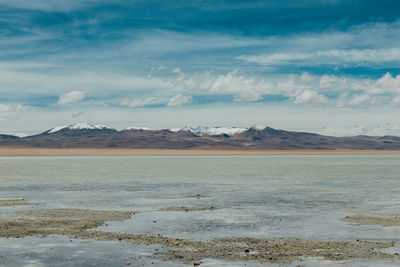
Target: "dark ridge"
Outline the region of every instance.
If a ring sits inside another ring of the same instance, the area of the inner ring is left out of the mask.
[[[186,130],[172,131],[167,129],[159,130],[152,130],[134,129],[118,131],[114,129],[105,128],[101,129],[73,129],[65,128],[53,133],[49,131],[36,135],[22,138],[10,135],[0,135],[0,146],[7,147],[49,147],[47,148],[64,147],[113,148],[126,148],[181,149],[256,149],[297,150],[335,150],[339,149],[372,150],[400,150],[400,137],[394,136],[368,136],[338,137],[326,136],[313,133],[288,131],[275,129],[268,127],[261,129],[253,126],[245,131],[234,134],[217,134],[217,135],[198,133]]]

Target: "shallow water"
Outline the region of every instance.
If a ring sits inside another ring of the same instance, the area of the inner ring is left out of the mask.
[[[48,204],[39,206],[23,206],[0,208],[0,213],[24,209],[57,208],[80,208],[143,211],[123,222],[111,222],[99,229],[107,231],[124,231],[136,233],[161,234],[167,236],[204,240],[222,237],[242,236],[253,237],[295,237],[320,240],[386,240],[400,241],[400,227],[356,226],[338,220],[344,216],[358,214],[377,216],[398,216],[400,209],[400,155],[259,155],[255,156],[148,157],[83,157],[51,158],[44,157],[24,158],[0,158],[0,198],[22,198]],[[219,210],[184,212],[158,211],[161,207],[176,206],[215,206]],[[10,251],[6,250],[11,240],[0,239],[0,254],[10,258]],[[108,250],[115,251],[115,263],[121,263],[121,250],[110,242]],[[21,245],[13,249],[17,254],[30,246],[26,240],[12,240]],[[31,258],[38,264],[51,264],[48,257]],[[87,266],[90,262],[82,256],[75,263]],[[209,259],[205,264],[219,266],[222,262]],[[54,238],[43,238],[41,244],[52,243]],[[154,259],[140,261],[142,265],[151,264]],[[132,255],[141,250],[132,245],[131,249]],[[361,260],[350,264],[373,264]],[[312,260],[307,265],[319,264],[321,260]],[[326,265],[339,263],[323,261]],[[205,196],[200,198],[192,197],[197,194]],[[67,249],[58,245],[60,251]],[[72,251],[80,248],[68,247]],[[7,264],[0,259],[0,264]]]

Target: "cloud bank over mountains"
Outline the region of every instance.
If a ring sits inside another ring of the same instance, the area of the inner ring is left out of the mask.
[[[238,126],[258,124],[293,130],[322,131],[326,129],[353,129],[361,126],[373,133],[371,129],[380,125],[389,132],[395,129],[400,105],[400,5],[395,1],[299,1],[284,3],[280,1],[222,1],[217,4],[213,1],[134,1],[80,0],[72,2],[48,1],[37,1],[33,4],[18,0],[0,2],[0,131],[5,132],[16,132],[35,128],[39,131],[55,124],[74,123],[81,119],[101,124],[122,125],[131,120],[156,128],[164,126],[161,119],[173,121],[176,127],[188,125],[215,125]]]

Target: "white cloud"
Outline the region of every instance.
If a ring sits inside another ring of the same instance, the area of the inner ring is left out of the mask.
[[[75,103],[80,101],[84,99],[86,95],[84,92],[80,91],[73,91],[60,95],[59,99],[58,104],[64,105],[65,104]]]
[[[396,62],[400,60],[400,48],[389,48],[385,49],[338,49],[322,50],[310,52],[283,52],[266,54],[256,55],[243,55],[236,58],[248,62],[266,65],[277,65],[292,64],[298,62],[303,62],[305,61],[308,66],[313,65],[329,65],[346,64],[370,63],[368,62],[375,63]]]
[[[274,84],[272,83],[256,77],[248,76],[239,73],[236,70],[223,75],[214,76],[210,72],[206,72],[191,74],[185,74],[179,70],[179,77],[171,81],[173,85],[181,90],[203,94],[234,94],[235,96],[234,100],[238,102],[245,101],[254,101],[262,99],[262,95],[269,91],[273,91]]]
[[[173,73],[180,74],[178,75],[183,75],[184,74],[179,67],[175,67],[177,68],[173,69]]]
[[[7,64],[0,63],[0,85],[3,93],[15,93],[15,92],[27,94],[31,93],[38,94],[47,94],[51,95],[55,93],[61,93],[73,91],[84,91],[91,94],[95,92],[98,94],[106,93],[113,89],[113,93],[140,90],[166,89],[168,90],[173,89],[170,84],[163,79],[159,78],[151,78],[121,74],[116,72],[100,71],[72,71],[66,70],[61,73],[49,73],[44,71],[26,70],[24,64],[16,65],[10,69]],[[62,66],[57,65],[56,68],[62,68]]]
[[[19,111],[21,111],[25,110],[29,108],[29,106],[19,104],[1,103],[0,104],[0,113]]]
[[[101,0],[90,0],[68,1],[60,1],[54,0],[56,1],[42,0],[29,1],[21,0],[2,0],[2,5],[10,6],[15,8],[35,10],[50,11],[58,12],[69,11],[77,9],[81,9],[86,7],[92,4],[95,4],[101,2],[106,2]]]
[[[333,136],[354,136],[361,135],[378,136],[391,135],[396,136],[400,136],[400,126],[389,124],[382,125],[365,125],[353,127],[341,127],[337,128],[333,127],[327,127],[320,131],[321,134]]]
[[[400,20],[390,23],[369,23],[353,27],[344,32],[334,31],[326,31],[321,33],[309,34],[295,34],[291,36],[276,37],[271,37],[264,39],[265,43],[265,50],[259,54],[252,54],[251,50],[247,53],[235,58],[245,62],[277,67],[281,65],[292,64],[300,64],[304,66],[332,65],[337,69],[344,65],[357,67],[363,65],[385,64],[397,67],[397,63],[400,59]],[[363,48],[356,47],[361,43]]]
[[[346,92],[341,93],[337,99],[336,102],[336,106],[339,107],[345,107],[347,105],[347,101],[346,101],[350,93],[349,91],[344,91]]]
[[[169,69],[163,65],[159,65],[158,67],[152,67],[149,72],[147,76],[149,78],[151,78],[152,77],[154,73],[164,70]]]
[[[361,95],[356,95],[346,104],[349,106],[353,106],[358,107],[363,106],[367,106],[374,103],[377,100],[369,95],[365,94],[359,94]]]
[[[398,95],[394,98],[393,97],[392,103],[396,105],[399,105],[400,107],[400,94]]]
[[[176,106],[180,106],[184,104],[192,103],[192,96],[188,96],[180,94],[177,94],[169,100],[167,106],[173,107]]]
[[[365,108],[370,106],[377,102],[377,101],[376,97],[372,97],[371,95],[367,94],[357,94],[349,98],[350,92],[346,91],[339,96],[336,102],[336,106],[339,107],[352,107],[359,108],[357,107]]]
[[[147,97],[149,98],[145,98],[137,99],[139,98],[131,99],[126,98],[121,101],[121,105],[123,106],[134,107],[140,107],[148,105],[157,103],[157,98],[155,97]]]
[[[197,94],[234,94],[234,100],[238,102],[249,101],[256,101],[262,99],[265,94],[281,95],[293,99],[295,104],[324,104],[328,102],[325,94],[332,92],[337,92],[341,93],[336,102],[336,107],[365,107],[373,104],[388,103],[387,97],[382,95],[389,94],[400,95],[400,75],[392,76],[389,72],[377,79],[346,77],[341,77],[333,75],[312,75],[308,73],[304,73],[300,75],[285,75],[262,77],[245,74],[237,70],[221,75],[213,75],[209,72],[187,74],[179,70],[177,79],[171,81],[172,86],[178,88],[182,91],[193,92]],[[394,100],[393,104],[397,104]],[[377,101],[381,98],[382,101]]]
[[[393,77],[390,73],[386,73],[386,74],[376,81],[376,85],[373,85],[369,90],[370,93],[385,93],[387,92],[400,93],[400,75]]]
[[[12,110],[12,108],[10,104],[0,104],[0,112],[7,112]]]
[[[241,73],[237,70],[235,70],[226,74],[216,76],[212,75],[208,72],[192,74],[185,74],[181,71],[178,77],[172,83],[181,90],[203,94],[234,94],[234,100],[238,102],[249,101],[255,101],[263,99],[263,95],[270,94],[280,94],[291,98],[299,96],[301,94],[309,88],[311,88],[315,91],[320,90],[318,85],[320,77],[311,75],[304,73],[301,75],[289,75],[277,77],[271,77],[271,79],[266,79]],[[320,101],[322,96],[318,97]]]
[[[322,95],[321,95],[314,91],[307,90],[303,92],[294,99],[293,103],[298,104],[318,105],[322,105],[326,103],[327,103],[327,98]]]

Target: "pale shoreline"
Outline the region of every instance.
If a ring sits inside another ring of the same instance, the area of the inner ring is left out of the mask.
[[[0,157],[13,157],[60,156],[201,156],[234,155],[344,155],[348,154],[352,155],[373,154],[400,154],[400,150],[234,150],[212,149],[189,149],[185,150],[163,149],[141,149],[119,148],[29,148],[7,147],[0,147]]]

